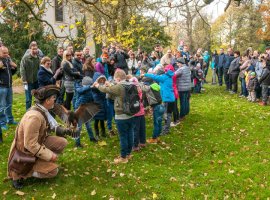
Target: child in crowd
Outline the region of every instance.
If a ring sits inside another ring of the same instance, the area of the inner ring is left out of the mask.
[[[202,72],[200,63],[197,63],[194,74],[194,92],[197,93],[201,93],[201,86],[203,78],[204,74],[203,76],[203,70]]]
[[[106,137],[105,125],[105,121],[107,118],[107,109],[106,94],[94,88],[93,89],[93,96],[94,102],[100,104],[101,108],[101,109],[94,117],[95,121],[94,126],[96,135],[99,139],[100,135],[100,131],[99,126],[101,129],[101,135],[102,137]],[[103,75],[99,72],[95,72],[93,77],[93,81],[98,82],[101,84],[104,84],[106,80],[105,76]]]
[[[92,86],[93,81],[91,77],[85,76],[81,82],[76,82],[75,85],[75,89],[77,93],[77,97],[74,108],[77,109],[80,105],[88,103],[93,102],[93,98],[91,84]],[[94,137],[93,132],[91,126],[91,122],[90,122],[85,123],[85,124],[87,131],[88,134],[91,142],[97,142],[96,138]],[[80,136],[76,139],[75,140],[75,146],[78,147],[82,147],[80,140]],[[79,120],[78,124],[78,128],[80,131],[81,133],[82,128],[82,124]]]
[[[151,144],[155,144],[159,141],[159,137],[162,131],[162,122],[163,116],[165,109],[163,105],[162,106],[162,101],[160,93],[160,86],[156,83],[152,83],[149,87],[148,83],[145,83],[141,85],[142,89],[146,95],[148,102],[148,104],[152,107],[153,111],[153,126],[154,124],[152,138],[148,139],[147,142]]]
[[[148,77],[159,83],[161,88],[161,94],[162,100],[164,103],[166,111],[165,124],[164,128],[161,134],[162,135],[168,134],[169,133],[171,120],[172,114],[174,108],[175,98],[173,87],[173,81],[172,77],[174,76],[174,72],[169,69],[171,68],[166,66],[165,69],[165,73],[161,75],[150,74],[148,73],[143,76]]]
[[[123,70],[119,69],[118,68],[115,72],[114,77],[115,85],[112,85],[108,82],[105,83],[105,85],[101,85],[97,82],[92,85],[102,92],[110,94],[114,96],[115,98],[114,102],[115,116],[115,120],[117,127],[119,135],[120,140],[121,156],[118,157],[114,159],[114,163],[116,164],[121,163],[126,163],[129,161],[127,160],[131,158],[131,153],[133,145],[133,137],[134,123],[133,116],[126,115],[123,111],[123,104],[124,92],[125,90],[123,84],[127,84],[126,79],[126,74]]]
[[[252,102],[256,102],[256,94],[255,90],[257,86],[258,82],[258,80],[257,80],[255,72],[250,72],[249,75],[249,79],[247,83],[247,88],[249,93],[248,98],[248,100]]]
[[[139,80],[135,77],[132,77],[129,81],[137,86],[138,92],[140,99],[140,111],[136,114],[134,116],[134,140],[133,151],[138,151],[141,149],[139,148],[145,147],[146,140],[146,136],[145,117],[145,112],[143,102],[143,93],[138,81]]]

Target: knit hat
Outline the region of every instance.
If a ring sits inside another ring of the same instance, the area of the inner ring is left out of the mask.
[[[87,86],[88,85],[92,85],[93,81],[93,79],[91,77],[87,76],[85,76],[82,80],[82,85]]]
[[[54,95],[57,95],[58,96],[60,92],[60,88],[54,85],[46,85],[48,86],[41,87],[35,90],[30,91],[35,98],[36,99],[41,101],[45,100],[50,97]]]

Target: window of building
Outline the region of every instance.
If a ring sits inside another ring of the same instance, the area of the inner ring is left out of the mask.
[[[60,22],[64,22],[64,18],[63,7],[64,3],[63,5],[63,0],[55,0],[55,21]]]

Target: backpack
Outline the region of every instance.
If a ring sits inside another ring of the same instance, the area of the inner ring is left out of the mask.
[[[138,91],[137,86],[131,83],[127,84],[123,84],[124,89],[123,106],[123,112],[128,115],[132,115],[131,116],[139,112],[140,110],[140,99]]]
[[[158,91],[154,90],[151,86],[150,89],[154,96],[158,104],[161,104],[162,103],[162,99],[160,93],[160,91]]]

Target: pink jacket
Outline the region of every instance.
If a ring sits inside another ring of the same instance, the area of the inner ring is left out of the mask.
[[[143,103],[143,99],[142,95],[143,97],[143,92],[140,86],[139,85],[138,79],[135,77],[132,78],[128,81],[131,82],[135,84],[137,86],[138,92],[140,99],[140,111],[133,116],[141,116],[145,115],[144,107]]]
[[[173,80],[173,87],[175,99],[178,99],[179,97],[178,89],[177,88],[177,78],[175,74],[174,75],[172,78]],[[165,68],[165,72],[168,72],[166,71],[170,70],[174,72],[175,71],[173,66],[170,64],[171,65],[167,65]]]

